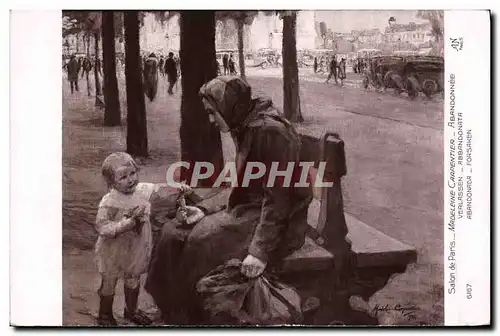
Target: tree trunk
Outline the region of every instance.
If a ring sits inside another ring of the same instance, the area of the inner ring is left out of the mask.
[[[294,10],[293,12],[283,17],[283,38],[282,43],[283,65],[283,79],[284,101],[283,107],[285,116],[288,119],[292,122],[300,122],[304,121],[301,112],[299,89],[299,83],[297,61],[296,38],[296,13]]]
[[[102,95],[102,92],[100,83],[98,67],[99,59],[99,47],[98,43],[99,39],[99,34],[96,30],[96,32],[94,32],[95,46],[95,59],[94,70],[95,80],[96,100],[96,106],[98,103],[98,96]]]
[[[116,73],[114,27],[114,13],[111,11],[102,11],[102,25],[103,47],[103,64],[104,86],[104,97],[105,103],[104,124],[106,126],[116,126],[121,124],[121,117],[120,108],[118,87]]]
[[[240,70],[240,75],[242,79],[246,79],[245,72],[245,67],[244,46],[244,25],[243,18],[238,18],[236,21],[237,25],[238,45],[239,64]]]
[[[215,13],[211,11],[182,11],[180,18],[180,48],[182,96],[181,105],[181,121],[180,132],[182,161],[190,162],[190,169],[181,171],[181,179],[190,181],[193,167],[195,162],[211,162],[215,168],[215,178],[211,180],[203,180],[198,184],[212,185],[223,166],[223,157],[220,133],[210,122],[199,97],[199,89],[206,82],[216,77],[217,73],[215,54]]]
[[[87,41],[86,45],[87,53],[87,59],[90,60],[90,33],[87,33]],[[89,72],[86,72],[86,78],[88,95],[90,98],[91,94],[91,89],[89,76]]]
[[[138,11],[126,11],[124,14],[125,40],[125,68],[127,112],[127,152],[132,155],[146,157],[148,154],[148,145],[146,115],[142,77],[141,64],[142,60],[140,55]]]

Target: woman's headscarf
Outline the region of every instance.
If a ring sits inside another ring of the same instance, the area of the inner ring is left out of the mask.
[[[204,84],[200,89],[200,97],[208,101],[214,110],[219,112],[233,133],[240,128],[251,112],[252,108],[252,99],[251,88],[247,82],[236,76],[220,76]]]
[[[241,141],[240,137],[242,132],[253,121],[265,115],[284,124],[287,128],[291,128],[293,133],[296,133],[290,123],[274,105],[271,99],[264,97],[252,99],[251,88],[247,82],[236,76],[220,76],[204,84],[200,89],[199,93],[201,98],[209,102],[211,106],[214,110],[219,112],[230,129],[232,135]]]
[[[268,98],[258,98],[252,99],[250,85],[239,77],[235,76],[220,76],[208,82],[202,86],[199,92],[201,98],[206,100],[214,110],[219,112],[229,128],[236,145],[236,149],[242,162],[250,149],[254,132],[249,131],[254,123],[263,118],[268,118],[281,123],[287,128],[290,135],[296,138],[297,143],[300,143],[300,139],[292,125],[273,104],[272,100]]]

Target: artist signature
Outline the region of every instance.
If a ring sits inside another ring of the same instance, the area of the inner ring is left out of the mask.
[[[415,314],[418,310],[418,308],[414,305],[399,305],[401,304],[391,305],[388,304],[384,305],[376,304],[372,311],[375,316],[379,315],[380,312],[389,312],[393,311],[398,312],[404,317],[410,320],[412,320],[416,318]]]

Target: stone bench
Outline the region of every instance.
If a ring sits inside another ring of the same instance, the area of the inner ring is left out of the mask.
[[[352,244],[352,249],[355,255],[356,267],[378,267],[397,266],[405,267],[409,264],[416,261],[416,253],[415,249],[377,230],[357,219],[351,215],[344,213],[349,231],[348,237]],[[285,259],[284,264],[284,271],[319,270],[331,268],[333,264],[334,254],[326,249],[309,237],[307,237],[304,246],[299,250]],[[319,202],[317,199],[312,202]]]
[[[307,320],[305,324],[331,324],[333,320],[348,324],[375,324],[379,322],[372,316],[352,309],[349,302],[350,296],[358,296],[367,301],[375,293],[383,288],[392,276],[405,271],[407,266],[417,261],[417,254],[415,249],[377,230],[344,211],[341,183],[341,178],[347,174],[344,146],[343,142],[336,134],[328,133],[321,136],[314,136],[308,132],[298,130],[301,134],[302,144],[300,157],[301,161],[315,162],[315,168],[320,161],[326,161],[325,180],[333,182],[332,187],[315,190],[315,197],[309,208],[308,219],[311,230],[303,247],[285,259],[281,271],[282,279],[294,285],[304,297],[311,296],[319,298],[320,308],[318,312]],[[351,246],[344,243],[346,239],[351,242]]]
[[[325,175],[329,181],[333,181],[333,187],[314,192],[315,198],[310,207],[309,214],[309,224],[316,232],[316,238],[307,237],[304,247],[287,258],[283,266],[283,271],[316,270],[331,268],[334,263],[335,248],[334,244],[342,238],[342,229],[337,228],[346,225],[348,230],[347,237],[352,243],[352,249],[356,268],[381,267],[392,267],[403,270],[407,265],[416,261],[416,252],[414,248],[392,238],[344,212],[340,179],[346,174],[345,154],[343,141],[336,134],[326,134],[320,138],[311,135],[301,134],[302,144],[301,161],[318,162],[322,160],[326,161]]]

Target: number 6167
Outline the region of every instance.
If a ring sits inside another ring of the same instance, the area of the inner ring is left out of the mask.
[[[466,284],[466,298],[468,299],[472,299],[472,285],[468,284]]]

